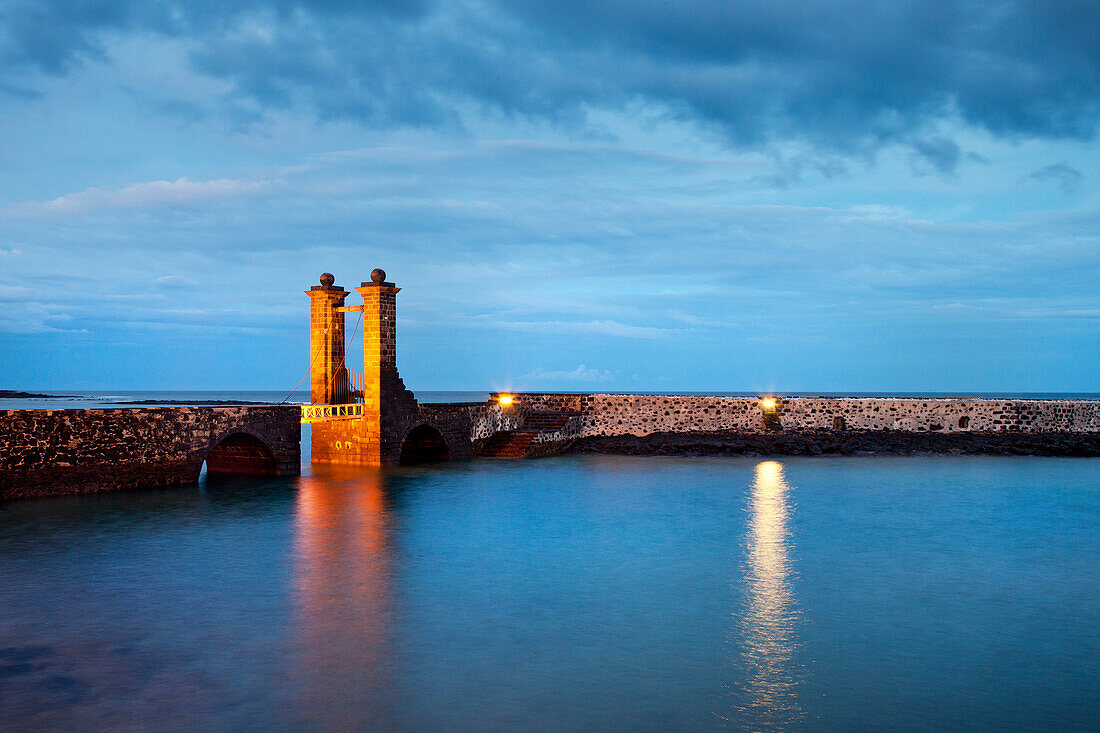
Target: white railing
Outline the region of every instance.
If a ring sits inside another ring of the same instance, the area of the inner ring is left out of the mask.
[[[359,418],[363,416],[363,403],[351,403],[347,404],[327,405],[301,405],[302,414],[301,423],[309,423],[340,419]]]

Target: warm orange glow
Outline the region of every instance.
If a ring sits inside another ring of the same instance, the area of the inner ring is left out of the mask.
[[[394,522],[391,498],[383,472],[363,468],[314,464],[311,475],[301,477],[296,499],[293,573],[294,595],[293,647],[301,659],[292,668],[305,677],[293,680],[296,707],[310,714],[303,727],[318,729],[366,729],[372,722],[359,703],[362,697],[361,684],[372,689],[386,689],[388,671],[394,667],[390,654],[395,591],[392,586],[396,548],[392,537]]]
[[[505,406],[511,405],[513,401],[513,397],[510,395],[501,395],[497,398],[500,405]]]
[[[776,402],[774,398],[766,397],[762,398],[760,404],[763,410],[768,411],[774,410],[776,406]]]

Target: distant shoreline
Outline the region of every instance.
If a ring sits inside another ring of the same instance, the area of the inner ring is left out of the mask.
[[[81,397],[77,395],[52,395],[9,390],[0,390],[0,399],[73,399]]]
[[[92,407],[86,409],[101,409],[112,407],[147,406],[221,406],[244,405],[276,405],[284,403],[274,400],[201,399],[188,400],[184,399],[107,399],[86,395],[60,394],[48,394],[11,390],[0,390],[0,399],[27,400],[90,400],[103,399],[105,407]]]

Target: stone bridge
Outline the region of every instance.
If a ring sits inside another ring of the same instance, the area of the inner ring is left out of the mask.
[[[322,273],[319,284],[305,291],[310,300],[310,405],[302,408],[303,421],[311,424],[311,462],[366,466],[386,466],[471,458],[475,453],[475,444],[497,430],[512,426],[497,402],[479,403],[420,404],[406,387],[398,371],[396,353],[396,296],[402,290],[386,280],[386,272],[375,268],[370,280],[353,289],[362,299],[362,305],[344,305],[351,292],[336,284],[332,273]],[[362,372],[354,370],[359,357],[347,358],[345,317],[350,313],[358,313],[357,325],[362,324]]]
[[[172,486],[197,482],[204,462],[209,474],[296,475],[300,472],[300,409],[296,406],[236,406],[228,407],[164,407],[158,408],[0,411],[0,500],[29,497]]]
[[[310,405],[68,410],[0,410],[0,499],[178,485],[197,481],[204,462],[210,474],[296,475],[300,469],[300,422],[311,423],[311,461],[376,467],[485,456],[507,458],[549,455],[587,437],[726,431],[749,433],[808,430],[955,433],[979,432],[1100,433],[1100,401],[1061,400],[825,398],[819,397],[725,397],[591,394],[497,394],[485,403],[421,404],[405,386],[396,366],[396,287],[379,268],[355,290],[363,304],[345,305],[350,294],[327,272],[306,293],[310,300]],[[358,313],[352,339],[362,324],[362,372],[348,366],[345,320],[348,313]]]
[[[350,293],[335,283],[333,274],[323,273],[319,285],[310,288],[310,369],[311,405],[303,409],[303,419],[311,424],[311,462],[369,466],[379,466],[465,458],[473,456],[468,415],[464,409],[451,410],[419,404],[398,373],[396,357],[396,296],[401,289],[386,280],[386,273],[378,268],[371,273],[371,280],[354,289],[362,299],[362,305],[344,305]],[[359,312],[358,322],[362,324],[362,373],[349,369],[345,351],[345,315]]]

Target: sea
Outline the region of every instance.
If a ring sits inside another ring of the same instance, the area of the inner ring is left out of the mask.
[[[1100,460],[1087,458],[949,456],[703,457],[564,456],[527,461],[483,460],[381,470],[310,465],[307,450],[300,478],[201,479],[198,487],[0,503],[0,730],[301,730],[672,731],[1100,730]],[[78,396],[87,400],[244,400],[243,393],[117,393]],[[482,401],[489,393],[474,392],[440,401]]]

